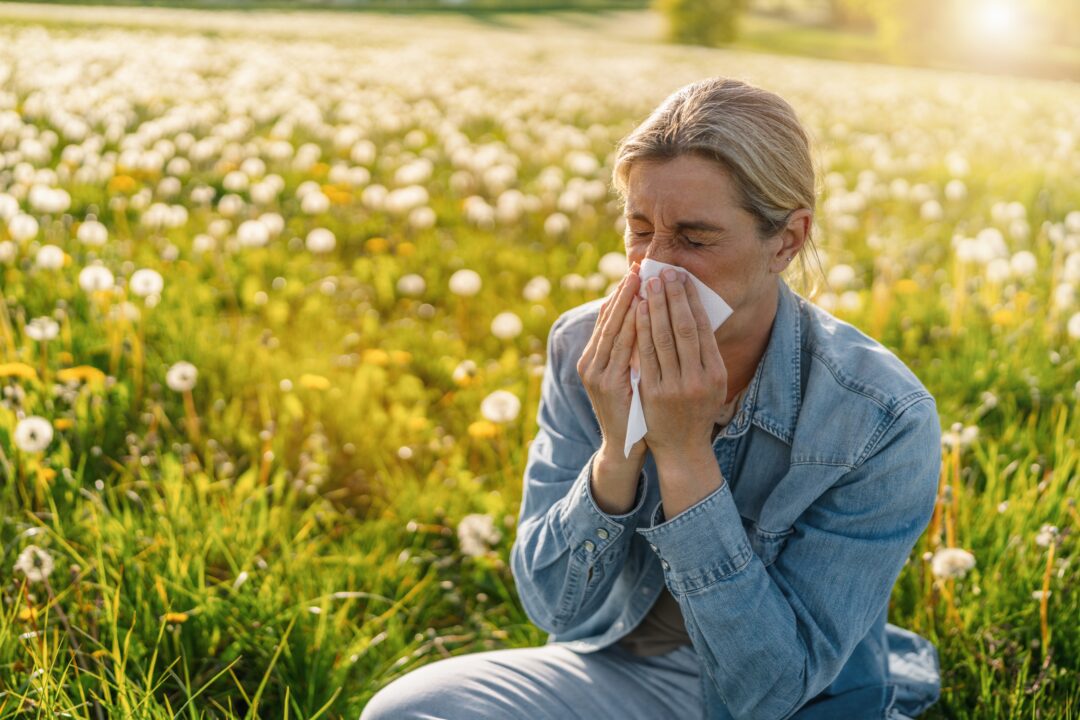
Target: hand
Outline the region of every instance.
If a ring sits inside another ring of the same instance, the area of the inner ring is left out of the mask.
[[[665,457],[682,456],[711,447],[711,431],[726,401],[728,376],[704,307],[693,283],[680,272],[674,279],[653,278],[661,286],[657,292],[647,287],[647,302],[639,303],[636,322],[640,377],[639,388],[648,431],[645,440],[658,463]],[[666,269],[662,275],[675,274],[674,270]]]
[[[629,360],[636,341],[635,309],[641,300],[636,296],[640,284],[636,261],[610,298],[603,304],[592,334],[577,364],[577,369],[600,424],[605,446],[611,451],[617,449],[618,457],[628,461],[643,459],[647,448],[643,439],[632,446],[630,458],[622,458],[632,397]]]

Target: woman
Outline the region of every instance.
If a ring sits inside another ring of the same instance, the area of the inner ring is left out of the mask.
[[[800,297],[780,275],[810,238],[816,187],[809,140],[789,104],[776,95],[734,80],[715,78],[691,84],[672,95],[619,145],[614,183],[626,205],[625,243],[632,269],[609,298],[586,303],[559,316],[551,330],[536,436],[529,448],[520,516],[510,561],[524,610],[550,636],[546,645],[467,654],[425,666],[390,684],[371,701],[362,718],[764,718],[895,719],[917,716],[939,695],[938,654],[928,640],[886,622],[891,588],[932,514],[939,480],[941,433],[935,400],[906,366],[879,343]],[[636,347],[647,435],[623,454],[631,396],[629,366]],[[728,302],[734,313],[713,332],[688,271]],[[647,258],[681,268],[641,287],[637,268]]]

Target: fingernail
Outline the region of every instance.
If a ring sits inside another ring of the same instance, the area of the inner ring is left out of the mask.
[[[650,292],[657,292],[661,289],[661,284],[659,278],[654,277],[649,280],[648,285]]]
[[[642,302],[638,304],[638,312],[643,315],[646,315],[648,312],[648,307],[649,307],[647,302]]]
[[[670,281],[674,281],[677,277],[675,270],[670,268],[668,268],[663,271],[663,276],[665,280]]]

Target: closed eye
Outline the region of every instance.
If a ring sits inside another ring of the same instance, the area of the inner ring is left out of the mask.
[[[685,235],[680,236],[686,241],[688,245],[695,248],[704,247],[707,243],[695,242]],[[631,231],[631,235],[635,237],[644,237],[652,234],[652,231]]]

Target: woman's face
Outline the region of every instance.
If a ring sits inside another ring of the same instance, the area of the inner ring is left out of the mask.
[[[728,172],[717,162],[691,153],[667,160],[633,162],[627,184],[625,243],[628,261],[641,263],[647,258],[683,267],[720,295],[734,310],[733,320],[744,309],[743,317],[756,314],[753,309],[776,298],[776,275],[788,264],[787,257],[797,252],[782,233],[764,242],[756,236],[754,216],[738,206],[736,191]]]

